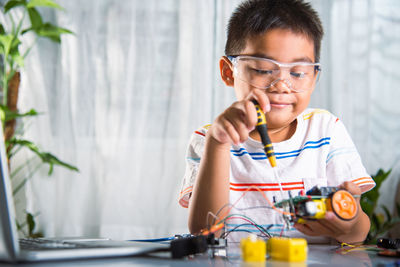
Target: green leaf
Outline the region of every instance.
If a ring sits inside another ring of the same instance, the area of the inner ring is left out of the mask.
[[[6,13],[13,8],[17,6],[24,6],[26,5],[26,1],[22,0],[12,0],[7,2],[4,8],[4,13]]]
[[[31,0],[27,5],[28,8],[31,8],[39,6],[46,7],[55,8],[61,10],[63,10],[63,8],[59,5],[53,1],[49,0]]]
[[[12,56],[12,60],[20,67],[24,67],[24,59],[19,53],[17,54],[13,54]]]
[[[5,115],[5,111],[2,109],[0,109],[0,117],[1,123],[4,123],[5,121],[6,116]],[[3,125],[2,125],[3,127],[5,126]]]
[[[34,229],[36,225],[34,220],[34,216],[30,213],[28,211],[26,215],[26,219],[28,226],[28,231],[30,237],[33,233]]]
[[[33,8],[29,8],[28,11],[28,12],[32,27],[35,31],[41,27],[43,23],[43,22],[42,18],[40,14],[37,10],[38,9]]]
[[[376,188],[378,191],[383,181],[385,181],[387,177],[388,177],[391,172],[391,168],[389,171],[386,172],[382,170],[384,169],[379,169],[376,175],[372,176],[376,184],[376,185],[374,189]]]
[[[48,38],[55,42],[60,43],[61,42],[60,35],[63,34],[72,34],[72,32],[70,30],[63,28],[55,26],[49,23],[45,23],[38,29],[36,29],[37,34],[40,36]]]
[[[362,196],[360,203],[363,211],[366,213],[368,217],[372,217],[371,216],[374,210],[374,202],[370,201],[369,199]]]
[[[21,43],[20,39],[18,38],[16,37],[18,36],[13,36],[13,39],[11,43],[11,49],[9,50],[13,51],[11,53],[14,51],[12,50],[18,50],[18,48]]]
[[[12,45],[13,40],[13,36],[11,35],[0,35],[0,45],[2,48],[2,54],[3,54],[7,57],[10,52]]]
[[[25,147],[29,149],[33,152],[41,159],[43,163],[49,164],[49,168],[48,175],[52,175],[54,165],[58,165],[69,169],[70,170],[74,171],[79,172],[79,169],[74,166],[64,162],[60,160],[55,156],[50,153],[46,152],[41,152],[37,146],[32,142],[27,140],[21,139],[11,138],[11,140],[7,141],[6,140],[6,145],[17,145]]]
[[[388,221],[390,222],[392,219],[392,217],[388,209],[385,205],[381,205],[381,206],[385,213],[387,218],[387,222]]]
[[[21,31],[21,35],[23,35],[28,32],[34,30],[34,28],[32,27],[28,28],[27,28]]]
[[[18,111],[11,111],[8,107],[1,105],[0,104],[0,109],[4,114],[4,121],[10,121],[14,119],[22,117],[34,116],[41,115],[34,109],[32,109],[27,112],[23,113],[19,113]]]
[[[381,185],[389,175],[392,171],[390,170],[386,172],[384,170],[380,169],[379,169],[377,173],[373,175],[372,176],[376,184],[376,185],[373,189],[368,192],[364,194],[362,194],[361,198],[360,203],[363,209],[370,218],[374,212],[376,208],[377,203],[380,196],[379,190]]]
[[[0,33],[1,35],[5,35],[5,33],[6,35],[5,30],[2,24],[0,22]]]
[[[377,232],[381,227],[380,221],[377,215],[374,213],[371,218],[371,230],[374,227]]]

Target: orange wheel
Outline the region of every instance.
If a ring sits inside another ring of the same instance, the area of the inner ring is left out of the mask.
[[[334,193],[331,197],[331,206],[334,213],[340,218],[344,220],[350,220],[354,218],[356,216],[357,212],[357,203],[355,199],[348,191],[344,190],[338,190],[338,191]]]

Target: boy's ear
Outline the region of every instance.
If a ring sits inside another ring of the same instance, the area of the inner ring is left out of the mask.
[[[220,70],[221,77],[224,82],[227,86],[233,87],[234,83],[233,72],[233,66],[231,61],[225,56],[222,56],[219,62]]]

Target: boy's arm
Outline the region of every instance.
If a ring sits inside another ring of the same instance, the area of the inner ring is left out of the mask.
[[[220,143],[213,138],[211,132],[213,127],[211,127],[206,136],[205,148],[201,161],[198,174],[193,189],[189,204],[189,220],[188,222],[190,233],[198,233],[207,226],[207,215],[209,211],[215,214],[226,204],[229,202],[229,188],[230,152],[230,143],[222,144]]]
[[[207,216],[210,211],[215,215],[223,206],[229,203],[229,198],[230,158],[230,148],[231,144],[238,144],[248,139],[250,131],[254,130],[257,122],[257,113],[254,105],[251,100],[256,100],[265,112],[270,110],[269,100],[264,92],[258,89],[254,89],[246,98],[234,103],[218,116],[207,132],[205,146],[199,169],[190,199],[189,204],[189,216],[188,225],[191,233],[198,233],[208,225]],[[217,214],[220,216],[225,214]]]
[[[349,221],[345,221],[336,216],[333,212],[328,212],[324,219],[313,221],[308,221],[304,224],[295,224],[295,228],[307,235],[314,236],[318,236],[322,235],[331,237],[335,239],[339,242],[348,243],[362,243],[365,239],[370,229],[370,221],[368,217],[362,209],[360,205],[360,197],[356,198],[358,209],[358,213],[355,218]],[[351,194],[361,196],[361,190],[358,186],[351,182],[344,182],[340,187],[350,192]]]

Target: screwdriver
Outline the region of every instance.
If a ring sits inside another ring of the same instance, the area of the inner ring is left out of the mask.
[[[273,168],[276,167],[276,159],[273,148],[272,143],[268,135],[267,129],[267,125],[265,115],[262,110],[260,106],[256,100],[252,100],[252,101],[255,106],[257,112],[257,116],[258,120],[257,121],[256,128],[258,132],[260,135],[262,143],[263,144],[265,153],[270,163],[270,164]]]

